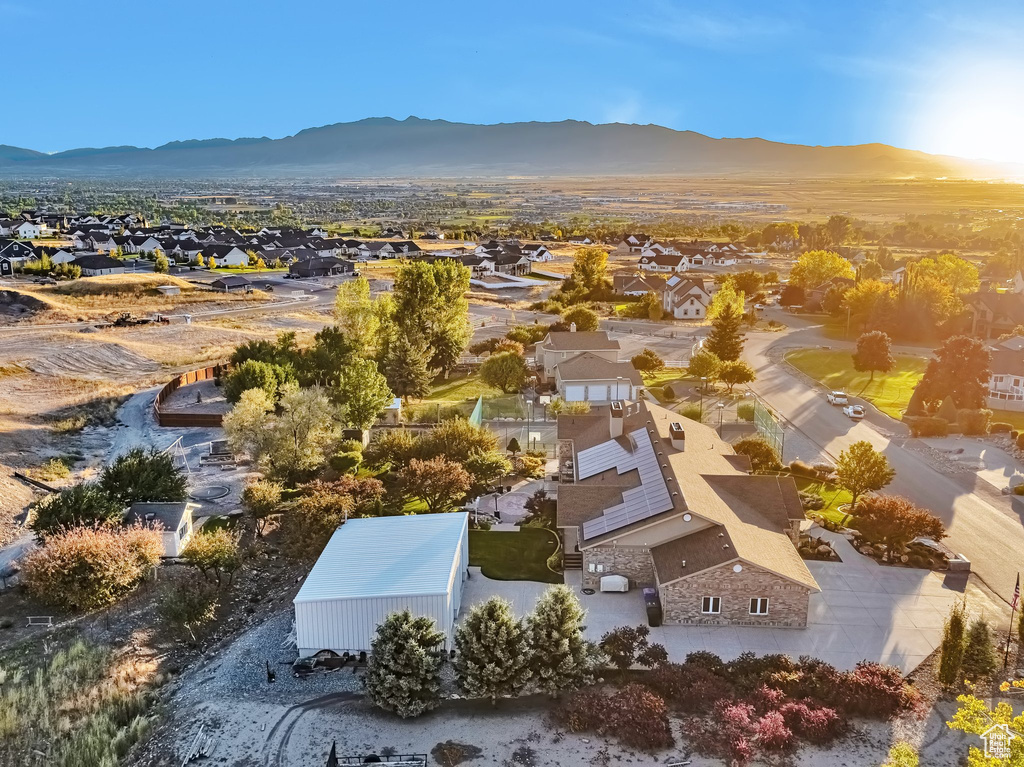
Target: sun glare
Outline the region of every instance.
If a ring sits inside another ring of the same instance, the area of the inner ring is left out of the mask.
[[[927,97],[919,113],[918,138],[914,145],[925,151],[956,156],[1019,163],[1024,163],[1024,70],[1013,65],[1001,66],[992,64],[985,66],[969,65],[961,68]]]

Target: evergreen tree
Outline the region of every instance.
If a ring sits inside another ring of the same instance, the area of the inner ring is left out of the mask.
[[[962,666],[962,670],[966,678],[975,681],[990,674],[995,670],[997,663],[993,649],[990,628],[987,622],[979,618],[971,623],[968,633]]]
[[[423,345],[416,343],[405,334],[400,333],[389,347],[387,356],[384,361],[383,372],[388,385],[395,394],[405,400],[412,398],[422,399],[429,392],[432,374],[428,366],[428,351]]]
[[[943,637],[940,647],[940,664],[938,672],[938,679],[943,685],[950,686],[957,682],[965,654],[965,607],[962,601],[953,605],[945,624]]]
[[[598,649],[583,637],[582,623],[585,613],[574,593],[564,585],[556,585],[549,588],[538,601],[533,611],[526,620],[528,642],[532,652],[530,665],[538,687],[554,697],[564,690],[576,689],[592,683],[601,659]]]
[[[743,348],[743,337],[740,331],[742,320],[742,313],[736,310],[735,306],[730,304],[725,306],[714,320],[711,331],[703,348],[725,362],[738,360]]]
[[[405,718],[418,716],[439,706],[441,685],[440,674],[443,652],[439,649],[445,636],[437,630],[433,620],[425,617],[415,617],[407,610],[391,615],[377,627],[376,636],[371,645],[371,656],[365,680],[367,694],[374,705]]]
[[[493,706],[498,697],[513,697],[520,694],[530,679],[530,660],[523,623],[514,617],[510,603],[499,597],[493,597],[486,602],[474,607],[456,633],[455,642],[458,654],[454,664],[460,689],[470,697],[489,698]]]

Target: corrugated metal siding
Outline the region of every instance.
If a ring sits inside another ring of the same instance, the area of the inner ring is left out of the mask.
[[[369,651],[377,626],[393,613],[408,609],[415,615],[433,618],[441,630],[450,638],[453,623],[448,605],[448,594],[430,596],[395,597],[309,602],[295,604],[297,637],[300,655],[307,656],[325,648],[339,653]]]

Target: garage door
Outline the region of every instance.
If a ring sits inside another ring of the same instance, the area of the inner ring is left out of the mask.
[[[585,398],[585,386],[570,386],[572,385],[566,387],[566,401],[574,402],[575,401],[583,401]]]

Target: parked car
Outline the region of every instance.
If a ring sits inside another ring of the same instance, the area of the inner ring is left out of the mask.
[[[847,395],[841,391],[830,391],[827,396],[828,402],[833,405],[848,405],[848,400]]]
[[[755,310],[762,310],[766,309],[766,305],[764,304],[759,303],[754,305]]]
[[[843,414],[854,420],[860,420],[864,417],[865,413],[863,406],[857,405],[849,405],[843,408]]]

